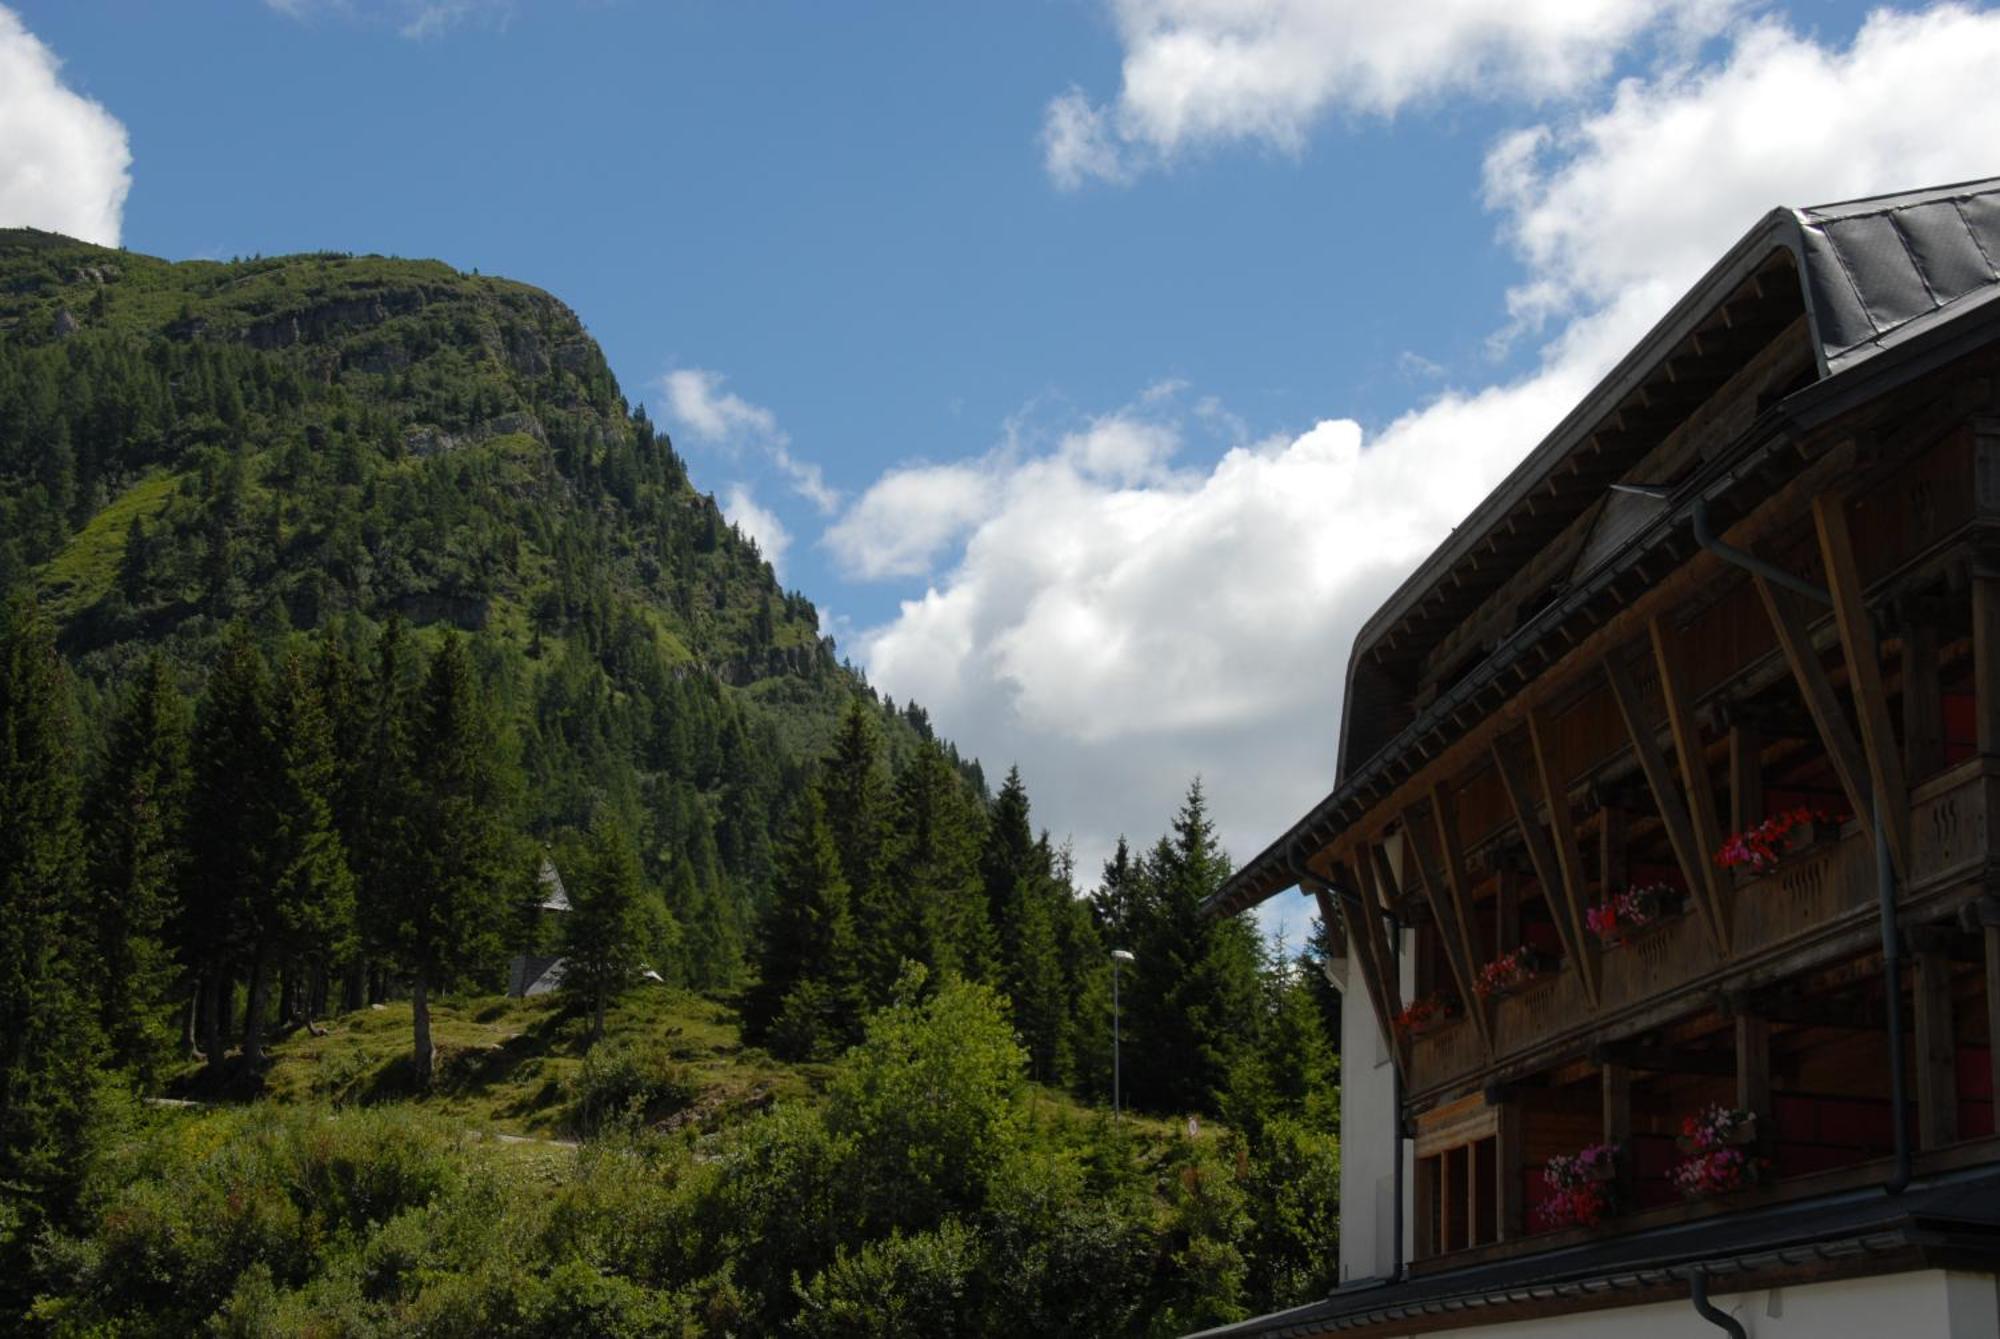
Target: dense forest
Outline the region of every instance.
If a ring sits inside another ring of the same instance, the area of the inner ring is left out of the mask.
[[[0,1138],[0,1313],[62,1333],[590,1334],[1167,1333],[1324,1292],[1333,1266],[1334,1001],[1314,965],[1198,909],[1227,871],[1196,783],[1166,836],[1084,880],[1032,814],[1019,773],[991,792],[981,768],[839,661],[805,597],[787,592],[614,380],[573,314],[542,292],[434,264],[329,255],[179,265],[21,230],[0,233]],[[433,1024],[502,991],[511,956],[563,954],[558,1014],[530,1016],[560,1075],[521,1108],[561,1107],[582,1150],[523,1178],[465,1140],[440,1095],[466,1080]],[[634,997],[716,1001],[735,1047],[801,1078],[783,1100],[712,1110],[657,1011]],[[361,1036],[379,1015],[407,1031],[371,1082],[289,1100],[275,1077],[324,1035]],[[1136,955],[1122,982],[1125,1097],[1141,1112],[1209,1118],[1219,1132],[1110,1122],[1112,947]]]

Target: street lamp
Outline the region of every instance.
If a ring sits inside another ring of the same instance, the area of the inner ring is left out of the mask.
[[[1119,983],[1121,966],[1134,963],[1136,958],[1130,951],[1123,949],[1113,949],[1110,954],[1113,968],[1114,984],[1114,1120],[1122,1119],[1120,1032]]]

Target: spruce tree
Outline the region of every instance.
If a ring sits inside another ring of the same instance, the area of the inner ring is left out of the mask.
[[[1258,1036],[1258,960],[1255,930],[1242,918],[1215,922],[1201,908],[1228,875],[1227,859],[1217,844],[1198,778],[1175,818],[1171,837],[1162,837],[1145,864],[1148,887],[1135,937],[1126,1073],[1134,1104],[1158,1109],[1211,1111],[1242,1051]]]
[[[411,980],[413,1020],[413,1073],[418,1087],[428,1088],[435,1068],[428,1007],[432,990],[450,985],[464,972],[496,956],[512,872],[517,868],[509,824],[513,800],[494,718],[480,695],[462,639],[447,631],[414,702],[416,714],[409,732],[415,757],[405,816],[390,827],[398,842],[384,859],[398,859],[402,872],[392,876],[373,915],[375,935]]]
[[[11,1307],[28,1277],[24,1249],[42,1227],[65,1214],[84,1170],[100,1041],[87,982],[96,969],[80,876],[85,868],[68,686],[49,621],[24,600],[11,608],[0,636],[0,1300]]]
[[[857,923],[871,946],[884,934],[895,939],[899,916],[885,874],[891,812],[888,782],[878,729],[858,697],[850,702],[832,749],[821,765],[818,784],[825,807],[826,823]],[[885,1003],[899,970],[899,960],[878,971],[872,961],[864,984],[872,1001]]]
[[[189,710],[167,660],[156,652],[127,692],[111,724],[107,748],[86,808],[92,850],[91,885],[100,974],[100,1022],[113,1064],[133,1072],[142,1088],[151,1089],[170,1058],[176,1035],[170,1013],[183,984],[173,940],[186,873],[186,820],[191,786]]]
[[[801,1059],[830,1054],[857,1037],[860,1011],[858,954],[847,889],[818,788],[810,788],[794,808],[780,859],[777,888],[759,926],[759,980],[746,996],[743,1012],[748,1033],[784,1057]]]
[[[586,1007],[591,1019],[589,1039],[592,1044],[602,1036],[607,1003],[632,985],[643,965],[664,936],[664,910],[645,885],[637,855],[623,827],[610,814],[601,814],[584,840],[576,844],[565,866],[572,872],[565,883],[571,910],[562,917],[563,991]]]
[[[260,919],[267,914],[270,824],[268,802],[277,785],[275,751],[269,734],[270,690],[267,668],[246,627],[231,626],[197,713],[193,749],[190,859],[182,904],[181,935],[186,962],[200,976],[199,1044],[210,1063],[220,1062],[236,967],[242,957],[255,957]],[[258,984],[253,964],[253,997]]]
[[[880,1005],[890,1000],[904,960],[918,961],[937,972],[955,972],[977,979],[990,974],[994,954],[978,863],[982,819],[976,802],[941,747],[933,740],[925,740],[897,779],[883,914],[869,922],[864,947],[869,962],[870,1000]]]
[[[354,881],[335,819],[334,801],[340,790],[340,768],[335,756],[332,728],[319,687],[297,655],[288,656],[280,672],[272,723],[278,751],[275,789],[272,795],[270,958],[300,972],[303,1014],[309,1018],[318,1011],[329,966],[350,954],[354,936]]]

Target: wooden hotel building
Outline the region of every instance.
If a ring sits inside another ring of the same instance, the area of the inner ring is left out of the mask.
[[[1246,1336],[1384,1335],[1589,1336],[1974,1336],[2000,1335],[2000,1145],[1993,1106],[2000,1065],[2000,865],[1994,846],[2000,790],[2000,179],[1768,215],[1726,255],[1363,626],[1348,665],[1335,788],[1227,883],[1210,910],[1230,915],[1296,889],[1313,898],[1342,948],[1332,969],[1345,993],[1341,1288],[1325,1301],[1212,1333]]]

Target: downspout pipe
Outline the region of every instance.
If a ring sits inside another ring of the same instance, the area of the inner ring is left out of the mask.
[[[1738,1320],[1714,1306],[1708,1295],[1708,1276],[1704,1269],[1697,1267],[1688,1272],[1693,1307],[1700,1317],[1724,1331],[1733,1339],[1748,1339],[1746,1329]]]
[[[1900,936],[1895,915],[1896,886],[1884,818],[1889,798],[1878,791],[1872,795],[1873,833],[1878,891],[1878,909],[1884,970],[1895,1167],[1883,1188],[1891,1196],[1901,1195],[1910,1183],[1912,1150],[1909,1128],[1905,1044],[1902,1023]],[[1696,542],[1725,562],[1759,576],[1824,605],[1832,606],[1831,592],[1721,540],[1710,527],[1705,502],[1698,497],[1692,504],[1690,518]]]
[[[1404,1095],[1401,1065],[1395,1063],[1392,1068],[1394,1132],[1392,1163],[1392,1282],[1402,1282],[1406,1269],[1404,1246],[1404,1141],[1402,1112]],[[1371,910],[1359,895],[1333,881],[1319,878],[1308,870],[1296,849],[1288,849],[1285,856],[1288,869],[1301,888],[1314,884],[1324,887],[1359,917],[1380,913]],[[1396,953],[1394,969],[1400,980],[1401,962],[1400,928],[1391,917],[1392,934]],[[1383,1020],[1384,1026],[1394,1029],[1391,1020]],[[1391,1045],[1395,1044],[1392,1030]]]

